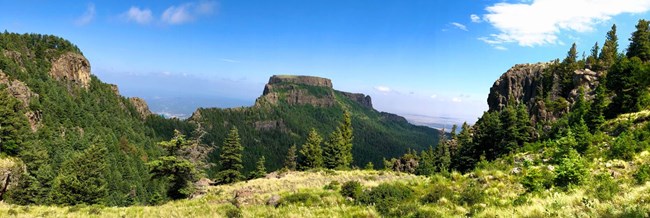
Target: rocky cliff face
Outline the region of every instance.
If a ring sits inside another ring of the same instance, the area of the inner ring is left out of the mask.
[[[29,106],[32,100],[37,100],[39,97],[39,95],[31,91],[31,90],[26,84],[21,81],[17,80],[12,80],[7,77],[1,69],[0,72],[0,84],[6,86],[8,93],[20,101],[25,112],[25,116],[27,117],[30,124],[31,130],[35,132],[40,125],[41,115],[41,111],[34,111],[30,110]]]
[[[130,97],[132,98],[128,98],[128,99],[133,106],[134,106],[136,110],[139,114],[142,119],[144,119],[153,113],[149,110],[149,109],[147,104],[144,99],[137,97]]]
[[[69,52],[62,55],[58,58],[52,61],[52,66],[50,72],[49,72],[52,77],[60,81],[64,81],[73,83],[87,89],[89,86],[91,80],[90,73],[90,64],[86,58],[80,54]]]
[[[578,95],[579,86],[583,88],[587,99],[593,98],[593,91],[598,84],[598,80],[601,74],[587,69],[583,70],[576,70],[573,76],[573,80],[575,88],[570,92],[568,96],[561,96],[559,77],[553,72],[549,72],[550,63],[537,63],[535,64],[519,64],[514,66],[501,76],[492,86],[487,100],[490,111],[497,111],[503,109],[511,102],[525,104],[528,108],[533,122],[542,121],[551,121],[555,120],[563,114],[569,111],[570,106],[574,103]],[[554,105],[548,105],[550,101]]]
[[[268,84],[266,85],[262,96],[257,100],[256,105],[260,105],[266,102],[272,104],[277,104],[280,100],[290,105],[311,105],[319,107],[332,107],[335,103],[335,99],[333,90],[331,80],[324,78],[309,76],[300,76],[274,75],[269,80]]]
[[[358,103],[367,108],[372,109],[373,109],[372,101],[371,96],[360,93],[353,93],[343,92],[339,92],[339,93],[348,98]]]

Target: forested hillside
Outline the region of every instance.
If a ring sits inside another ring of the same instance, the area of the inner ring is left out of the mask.
[[[0,131],[0,155],[8,157],[19,167],[9,173],[12,188],[2,197],[8,202],[20,204],[57,204],[98,203],[114,205],[146,204],[164,199],[164,183],[151,180],[145,162],[158,156],[162,151],[154,146],[158,138],[152,129],[145,125],[141,115],[129,99],[120,96],[115,86],[102,82],[90,73],[90,65],[75,45],[59,37],[35,34],[16,34],[4,32],[0,36]]]
[[[322,137],[327,138],[343,120],[343,115],[346,110],[351,114],[352,126],[354,130],[353,166],[363,167],[369,162],[382,167],[382,159],[396,157],[406,153],[408,149],[421,150],[437,143],[439,131],[426,127],[414,126],[401,117],[393,114],[379,112],[372,108],[372,103],[369,96],[333,90],[329,79],[301,76],[273,76],[262,95],[254,107],[223,109],[213,108],[196,110],[189,122],[196,122],[206,134],[201,141],[219,147],[230,128],[234,126],[238,128],[244,147],[244,160],[245,171],[253,170],[255,161],[264,154],[269,170],[275,170],[281,168],[289,147],[303,144],[310,130],[314,127]]]

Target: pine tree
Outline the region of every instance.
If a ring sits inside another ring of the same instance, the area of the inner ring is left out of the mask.
[[[296,155],[297,149],[295,144],[294,143],[288,150],[284,165],[286,169],[291,170],[296,170],[297,164],[297,153]]]
[[[562,86],[562,94],[566,96],[573,88],[573,75],[574,71],[580,68],[577,61],[577,47],[575,43],[573,43],[572,46],[568,52],[566,57],[561,64],[561,70],[560,78]]]
[[[251,177],[252,179],[265,177],[267,173],[266,171],[265,162],[265,157],[263,156],[261,156],[257,162],[255,171],[251,173]]]
[[[607,32],[606,39],[605,43],[604,43],[600,53],[599,59],[600,65],[602,68],[606,70],[613,65],[618,55],[618,39],[616,34],[616,30],[617,28],[615,24],[611,26],[611,30]]]
[[[639,57],[643,62],[650,60],[650,37],[649,22],[641,18],[636,26],[636,31],[632,33],[630,40],[631,42],[628,48],[627,53],[627,57],[630,58],[635,57]]]
[[[434,157],[433,155],[434,165],[435,171],[440,172],[445,172],[449,170],[450,168],[451,162],[451,158],[449,148],[449,141],[447,141],[445,135],[444,131],[442,131],[438,145],[436,147]]]
[[[343,121],[340,125],[340,129],[342,140],[342,144],[341,142],[342,147],[341,152],[343,158],[341,165],[344,168],[349,168],[353,161],[353,156],[352,152],[354,135],[353,137],[353,130],[351,116],[349,112],[345,110],[343,118]]]
[[[322,148],[323,155],[323,159],[324,167],[329,168],[327,169],[343,168],[344,161],[343,150],[343,140],[341,132],[339,128],[336,128],[336,130],[330,134],[329,138],[324,144]]]
[[[599,128],[601,124],[605,122],[604,112],[607,108],[608,104],[607,99],[607,94],[605,88],[605,81],[601,81],[597,86],[595,90],[595,96],[592,102],[590,109],[585,116],[587,125],[592,133],[593,133]]]
[[[584,120],[580,119],[572,128],[575,132],[575,137],[577,144],[576,150],[583,155],[589,146],[591,141],[591,135],[587,126]]]
[[[300,151],[304,158],[303,164],[302,165],[304,169],[314,169],[323,167],[323,161],[321,145],[322,139],[315,129],[312,129],[309,134],[308,138]]]
[[[63,163],[59,172],[58,176],[54,179],[51,196],[52,201],[58,204],[67,205],[72,205],[84,203],[87,204],[100,204],[104,202],[105,198],[108,194],[108,184],[106,180],[107,170],[107,164],[104,158],[107,154],[107,149],[102,146],[97,146],[93,145]]]
[[[433,174],[436,170],[435,161],[436,163],[436,154],[432,146],[428,146],[430,147],[426,150],[421,151],[420,158],[416,172],[417,175],[429,175]]]
[[[580,122],[580,120],[584,120],[586,115],[590,109],[590,105],[589,104],[585,99],[585,95],[584,88],[580,87],[576,101],[573,106],[571,110],[571,113],[569,117],[569,124],[570,126],[574,126]]]
[[[196,166],[190,161],[182,157],[177,151],[190,145],[192,142],[186,139],[184,135],[177,130],[174,131],[174,136],[171,140],[158,143],[158,145],[164,148],[168,151],[168,155],[147,163],[149,167],[154,179],[162,179],[169,183],[167,190],[168,197],[175,199],[187,198],[194,190],[193,182],[197,180],[198,174],[196,171]]]
[[[18,100],[8,94],[4,88],[0,87],[0,153],[11,155],[17,154],[27,134],[29,133],[27,120],[22,111],[22,106]]]
[[[589,56],[586,61],[589,69],[595,70],[599,70],[600,67],[598,62],[598,58],[599,46],[597,41],[593,47],[592,46],[591,52]]]
[[[238,130],[236,127],[232,127],[223,144],[220,156],[220,161],[219,161],[221,168],[220,172],[217,173],[216,179],[217,183],[224,184],[233,183],[239,181],[243,178],[241,171],[243,169],[242,160],[242,153],[244,148],[241,144]]]

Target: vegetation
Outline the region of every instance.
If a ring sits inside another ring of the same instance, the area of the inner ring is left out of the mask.
[[[222,184],[226,184],[236,182],[241,180],[244,178],[241,172],[243,167],[241,154],[244,149],[241,144],[238,129],[234,126],[230,131],[227,138],[225,139],[221,150],[220,157],[220,170],[215,179],[217,183]]]

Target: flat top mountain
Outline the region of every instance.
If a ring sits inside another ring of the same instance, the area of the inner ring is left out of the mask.
[[[411,149],[419,150],[436,145],[440,132],[432,128],[412,125],[403,117],[393,114],[378,111],[373,108],[371,97],[360,93],[350,93],[332,89],[332,80],[318,77],[291,75],[273,75],[265,86],[264,91],[253,107],[246,107],[222,109],[218,108],[200,108],[189,119],[205,132],[202,138],[203,143],[214,145],[218,148],[225,138],[228,128],[238,127],[244,147],[244,159],[255,160],[264,154],[270,169],[277,169],[281,167],[287,151],[291,145],[302,145],[309,131],[314,128],[326,139],[329,135],[342,120],[344,111],[350,111],[354,130],[353,165],[361,167],[370,162],[378,166],[383,166],[383,158],[397,157]],[[245,163],[245,169],[249,170],[254,167],[252,163]],[[213,162],[218,158],[215,155]]]

